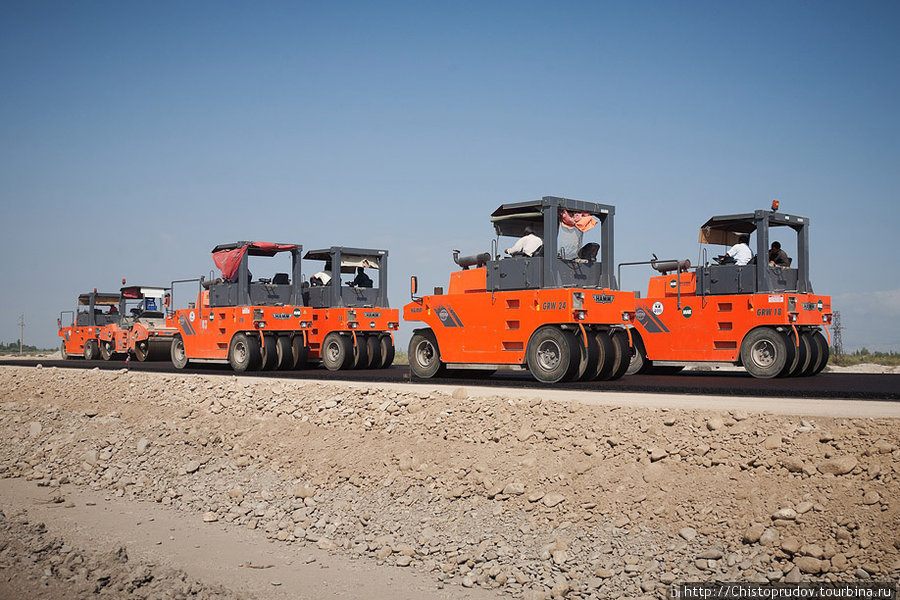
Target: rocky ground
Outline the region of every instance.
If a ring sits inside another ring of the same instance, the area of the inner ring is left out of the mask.
[[[223,375],[172,375],[134,372],[3,367],[0,374],[0,478],[26,478],[52,490],[64,486],[101,491],[115,497],[172,507],[200,522],[241,529],[279,544],[300,546],[358,558],[389,569],[417,570],[430,576],[435,586],[451,591],[484,588],[507,596],[535,598],[664,598],[667,584],[684,581],[897,580],[900,575],[900,429],[896,419],[807,418],[759,413],[594,406],[529,397],[469,397],[463,388],[448,394],[415,388],[401,391],[308,381],[260,380]],[[242,596],[168,567],[127,561],[128,548],[93,552],[47,535],[26,513],[14,511],[0,518],[0,594],[18,581],[38,582],[48,597],[93,597],[95,590],[111,598],[225,598]]]

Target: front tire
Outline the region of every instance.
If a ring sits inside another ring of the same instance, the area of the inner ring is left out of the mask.
[[[251,371],[259,368],[261,361],[259,341],[255,335],[249,335],[245,333],[237,333],[232,339],[229,349],[228,356],[229,362],[235,372],[240,372]]]
[[[790,365],[789,358],[793,361],[793,354],[788,349],[787,337],[774,329],[766,326],[752,330],[744,339],[741,346],[741,361],[747,372],[754,377],[765,379],[773,378],[785,371],[786,367]]]
[[[66,360],[70,359],[70,355],[67,353],[65,340],[62,340],[60,348],[60,352],[61,358],[62,360]]]
[[[427,379],[433,377],[444,370],[444,365],[441,360],[439,348],[433,332],[429,330],[421,332],[416,332],[411,338],[408,349],[409,365],[413,375],[421,379]],[[384,344],[384,337],[381,342]]]
[[[332,332],[327,335],[321,347],[321,356],[323,364],[328,370],[335,371],[344,369],[352,365],[353,355],[352,343],[348,337]]]
[[[543,383],[556,383],[562,381],[569,381],[576,376],[580,361],[580,354],[575,337],[572,333],[555,326],[545,326],[538,329],[532,336],[528,345],[526,355],[529,370],[536,379]]]
[[[183,340],[181,334],[176,334],[173,339],[170,349],[170,356],[173,366],[177,369],[183,369],[188,365],[189,361],[185,349]]]

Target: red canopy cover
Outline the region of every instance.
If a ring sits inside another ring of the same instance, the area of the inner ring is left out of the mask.
[[[213,252],[213,259],[216,266],[221,270],[223,278],[228,281],[232,281],[236,276],[239,265],[245,254],[249,251],[251,255],[273,256],[279,252],[292,250],[299,247],[292,244],[280,244],[268,242],[250,242],[240,247],[231,249],[225,249]]]

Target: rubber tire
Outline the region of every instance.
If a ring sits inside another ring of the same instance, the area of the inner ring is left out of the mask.
[[[361,334],[356,334],[356,343],[353,347],[353,356],[351,368],[356,370],[365,369],[368,367],[369,361],[368,348],[366,339],[368,336]]]
[[[556,326],[548,325],[540,328],[533,333],[529,341],[526,352],[526,358],[529,370],[536,379],[543,383],[555,383],[572,380],[577,374],[580,362],[580,354],[574,334]]]
[[[170,349],[170,356],[173,366],[177,369],[183,369],[188,365],[189,361],[185,351],[183,339],[181,334],[176,334],[173,339]]]
[[[99,346],[96,339],[92,339],[85,341],[84,350],[84,356],[85,360],[97,360],[100,356]]]
[[[61,359],[64,360],[69,360],[71,356],[67,353],[66,348],[66,344],[65,339],[61,341],[60,351]]]
[[[790,367],[781,373],[778,377],[800,377],[809,364],[811,357],[809,341],[800,333],[799,343],[795,343],[795,337],[792,330],[787,336],[788,343],[793,349],[795,354]]]
[[[793,360],[794,353],[788,344],[787,336],[770,327],[760,327],[750,331],[744,338],[741,345],[741,361],[744,367],[751,376],[762,379],[768,379],[776,377],[788,368]]]
[[[395,357],[395,347],[393,343],[393,338],[389,335],[382,335],[380,339],[380,354],[382,358],[381,363],[381,368],[385,369],[391,366]]]
[[[294,360],[293,355],[291,338],[287,335],[281,335],[276,337],[275,355],[276,353],[276,364],[275,368],[278,370],[287,370],[293,368]]]
[[[433,332],[428,330],[414,333],[409,343],[408,352],[410,370],[415,378],[427,379],[444,372],[445,367],[440,358],[440,350]],[[384,338],[382,338],[382,349],[384,346]]]
[[[115,344],[111,341],[98,341],[100,354],[104,361],[109,361],[114,360],[115,356]]]
[[[321,346],[321,358],[322,362],[327,369],[332,371],[336,371],[348,368],[352,366],[353,356],[353,349],[351,339],[347,336],[343,336],[335,332],[327,334]]]
[[[600,331],[595,334],[599,352],[597,369],[593,379],[600,381],[609,379],[615,365],[615,350],[612,340],[607,331]]]
[[[267,334],[263,336],[263,341],[260,347],[260,370],[270,371],[274,369],[277,363],[277,350],[276,346],[277,338],[274,334]]]
[[[611,332],[610,338],[612,339],[616,354],[615,364],[612,372],[609,377],[609,380],[615,380],[621,378],[625,373],[629,367],[631,355],[631,349],[628,344],[627,338],[627,334],[618,330],[617,332]]]
[[[810,373],[810,377],[816,375],[822,371],[827,366],[830,356],[830,349],[824,335],[818,330],[811,335],[811,344],[815,344],[819,349],[819,353],[817,357],[817,363]]]
[[[145,362],[148,358],[150,354],[149,340],[144,340],[135,344],[133,352],[137,360],[141,362]],[[143,348],[140,347],[143,345]]]
[[[580,357],[579,363],[574,380],[583,381],[593,379],[599,367],[599,345],[595,336],[592,332],[585,330],[586,340],[580,334],[576,335],[576,341],[579,347]]]
[[[631,350],[631,357],[628,368],[624,374],[628,376],[648,372],[652,366],[652,362],[647,359],[644,345],[641,339],[637,334],[633,332],[633,344]]]
[[[368,357],[368,363],[367,368],[372,369],[377,369],[381,368],[382,359],[380,339],[378,335],[372,334],[366,336],[366,341]]]
[[[308,347],[303,342],[303,336],[295,335],[291,341],[291,351],[292,359],[291,368],[296,369],[303,369],[307,366],[308,356]]]
[[[258,338],[255,334],[247,334],[242,332],[234,335],[229,345],[228,356],[229,363],[235,372],[253,371],[259,369],[261,362],[261,356]]]

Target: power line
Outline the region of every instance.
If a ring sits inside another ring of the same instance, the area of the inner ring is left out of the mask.
[[[20,331],[19,344],[19,354],[22,355],[22,350],[24,334],[25,321],[24,320],[24,313],[21,313],[19,320]]]
[[[839,356],[843,355],[842,333],[841,316],[839,311],[834,311],[832,318],[832,328],[834,333],[833,338],[833,345],[834,353]]]

